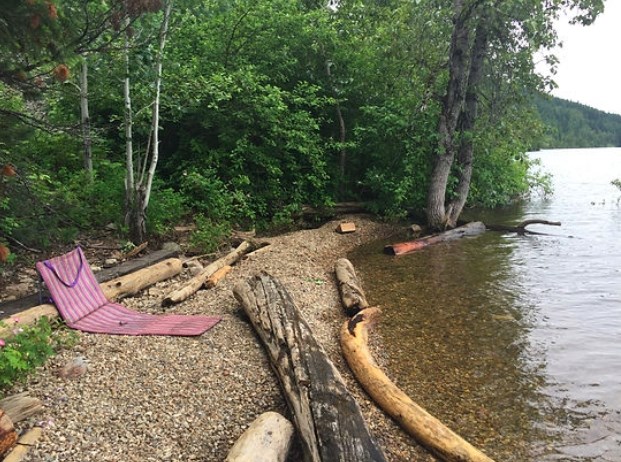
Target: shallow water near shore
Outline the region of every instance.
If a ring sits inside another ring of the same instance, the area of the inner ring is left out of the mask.
[[[391,257],[382,254],[383,241],[360,248],[350,255],[372,304],[381,304],[384,313],[378,328],[389,359],[388,374],[416,401],[456,431],[499,461],[621,461],[621,216],[620,191],[609,182],[621,176],[621,149],[546,150],[533,156],[541,158],[544,169],[553,174],[554,196],[534,198],[526,204],[490,212],[470,212],[468,218],[496,224],[515,224],[526,219],[537,218],[563,222],[561,227],[533,225],[528,228],[549,235],[520,237],[510,233],[487,232],[483,236],[430,247],[410,255]]]

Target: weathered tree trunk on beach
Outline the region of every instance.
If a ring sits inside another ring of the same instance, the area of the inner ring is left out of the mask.
[[[338,260],[335,267],[335,271],[342,303],[348,316],[352,316],[356,314],[361,310],[370,307],[363,290],[360,286],[353,266],[348,259],[343,258]]]
[[[275,412],[267,412],[260,415],[239,438],[229,452],[225,462],[285,462],[288,453],[292,443],[294,432],[294,427],[286,418]]]
[[[171,258],[154,265],[104,283],[99,285],[108,299],[116,299],[128,296],[134,295],[146,287],[149,287],[157,282],[171,278],[181,273],[182,269],[182,263],[180,259],[175,258]]]
[[[40,399],[29,396],[27,392],[24,392],[6,397],[0,400],[0,409],[6,413],[13,423],[17,423],[42,411],[43,409],[43,405]]]
[[[169,306],[180,302],[188,298],[195,293],[206,284],[208,279],[215,273],[222,268],[226,266],[230,266],[240,259],[246,253],[252,249],[252,245],[250,241],[244,241],[234,250],[223,257],[213,262],[206,267],[198,274],[192,278],[181,288],[170,293],[162,302],[162,306]]]
[[[415,240],[388,245],[384,247],[384,252],[391,255],[401,255],[417,251],[429,245],[456,240],[468,236],[475,236],[484,233],[486,229],[485,225],[481,222],[471,222],[467,224],[441,233],[430,236],[426,236]]]
[[[101,284],[99,284],[107,299],[112,300],[136,294],[143,289],[163,280],[170,278],[180,273],[182,269],[182,263],[180,259],[175,258],[171,258],[151,266]],[[14,328],[25,325],[32,325],[39,319],[44,316],[53,319],[59,316],[57,309],[53,304],[42,304],[16,314],[3,320],[7,327],[0,327],[0,337],[11,336]]]
[[[379,308],[368,308],[361,311],[352,318],[344,323],[341,329],[341,344],[345,358],[357,379],[372,399],[408,433],[442,460],[449,462],[494,462],[492,459],[466,441],[413,401],[392,382],[377,365],[368,348],[368,327],[376,322],[380,312]]]
[[[345,386],[340,374],[316,340],[285,287],[270,275],[263,273],[247,280],[235,287],[234,293],[257,331],[279,380],[301,438],[306,461],[317,462],[338,461],[342,462],[385,461],[383,453],[372,437],[357,404]]]

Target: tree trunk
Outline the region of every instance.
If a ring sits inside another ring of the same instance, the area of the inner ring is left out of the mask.
[[[89,111],[88,90],[88,62],[86,56],[82,57],[80,80],[80,100],[81,126],[83,142],[83,156],[84,168],[88,173],[91,184],[94,180],[93,173],[92,146]]]
[[[341,462],[384,461],[384,456],[372,437],[356,402],[346,388],[339,373],[316,340],[291,297],[282,284],[265,272],[235,286],[234,293],[252,322],[267,352],[273,367],[278,377],[301,438],[306,461],[315,462],[337,460]]]
[[[145,239],[138,239],[142,233],[139,231],[144,227],[138,222],[138,217],[136,211],[136,188],[134,172],[133,145],[133,115],[131,95],[130,68],[130,42],[131,36],[130,27],[130,18],[126,11],[125,23],[124,54],[125,67],[124,90],[124,109],[125,143],[126,170],[125,183],[125,223],[130,230],[130,234],[135,243],[140,243]]]
[[[400,255],[413,252],[421,249],[429,245],[444,242],[455,240],[468,236],[475,236],[486,231],[486,226],[481,222],[471,222],[463,226],[446,231],[442,233],[430,236],[426,236],[415,240],[388,245],[384,247],[384,253],[391,255]]]
[[[294,431],[294,427],[286,418],[275,412],[266,412],[259,416],[240,437],[231,449],[225,461],[226,462],[285,462],[288,453],[293,439]]]
[[[151,145],[152,149],[149,168],[146,179],[143,205],[145,213],[149,203],[152,188],[152,184],[159,157],[159,133],[160,105],[162,76],[163,56],[173,4],[173,0],[167,0],[165,4],[164,16],[160,30],[159,39],[159,46],[156,64],[155,96],[153,105],[152,124],[151,130],[152,134],[152,141]],[[148,152],[145,158],[145,162],[149,157]]]
[[[447,225],[451,228],[455,227],[468,197],[473,168],[474,139],[474,131],[478,108],[478,87],[483,74],[484,61],[488,40],[488,33],[486,15],[479,19],[471,55],[468,82],[463,109],[460,115],[458,127],[459,135],[459,146],[457,155],[458,181],[454,197],[447,207]]]
[[[149,144],[151,152],[145,154],[142,164],[138,166],[138,172],[134,171],[135,167],[133,156],[132,133],[132,115],[130,91],[129,66],[129,29],[126,33],[125,44],[125,65],[126,69],[125,88],[126,155],[126,163],[127,173],[125,185],[126,189],[126,223],[129,228],[131,240],[137,245],[145,241],[146,233],[146,212],[150,198],[153,180],[159,156],[159,124],[163,53],[166,41],[170,17],[172,9],[172,0],[168,0],[165,6],[164,16],[160,30],[158,54],[156,61],[156,67],[155,92],[153,106],[151,133],[152,138]]]
[[[342,325],[341,332],[341,344],[344,355],[350,367],[361,384],[374,401],[388,414],[409,434],[443,460],[450,462],[493,462],[493,460],[455,433],[421,407],[414,402],[389,379],[377,365],[368,348],[368,327],[374,323],[380,311],[376,308],[366,308]]]
[[[455,155],[455,133],[459,117],[464,101],[464,94],[468,76],[469,36],[466,13],[464,9],[464,0],[454,0],[454,24],[452,33],[449,60],[449,79],[446,92],[443,98],[438,128],[439,141],[438,152],[433,155],[432,170],[427,199],[427,219],[429,227],[436,230],[444,230],[448,226],[445,206],[448,181]]]

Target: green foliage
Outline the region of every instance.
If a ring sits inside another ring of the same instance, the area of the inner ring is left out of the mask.
[[[547,127],[546,136],[538,147],[543,148],[573,148],[596,147],[616,147],[621,146],[621,115],[603,112],[581,104],[553,97],[537,96],[535,102],[542,121]]]
[[[500,120],[484,120],[485,129],[480,129],[475,143],[476,147],[473,175],[469,199],[469,204],[491,208],[506,205],[519,198],[528,194],[531,189],[549,189],[549,178],[533,173],[532,167],[533,163],[526,154],[529,147],[533,145],[540,136],[543,129],[534,112],[517,107],[507,109]]]
[[[233,74],[214,74],[210,82],[213,97],[206,99],[202,105],[183,118],[179,145],[165,168],[174,169],[174,177],[181,178],[179,186],[190,197],[191,205],[211,218],[246,222],[256,217],[269,222],[277,211],[298,209],[304,203],[319,204],[326,200],[327,178],[325,152],[326,146],[319,133],[319,121],[312,113],[329,101],[319,96],[315,86],[299,85],[290,92],[267,83],[267,78],[248,68]]]
[[[210,253],[218,250],[227,243],[229,236],[230,238],[231,228],[228,222],[215,222],[201,214],[193,216],[196,225],[196,229],[192,234],[190,238],[190,243],[194,251],[201,253]]]
[[[160,236],[165,234],[187,214],[186,201],[186,197],[170,188],[164,186],[162,181],[158,180],[154,182],[150,205],[147,211],[147,231],[152,234]]]
[[[71,347],[77,340],[77,335],[73,332],[61,327],[60,323],[56,322],[50,323],[47,317],[41,317],[34,326],[16,327],[13,336],[8,339],[0,339],[0,391],[9,387],[14,383],[22,380],[35,369],[43,364],[51,356],[64,347]],[[6,327],[1,321],[2,327]]]

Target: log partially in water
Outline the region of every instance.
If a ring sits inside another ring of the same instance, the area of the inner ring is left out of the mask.
[[[342,303],[348,316],[353,316],[363,309],[370,307],[363,290],[360,286],[353,266],[348,259],[342,258],[337,261],[335,268],[335,272]]]
[[[368,348],[368,329],[379,319],[380,309],[375,307],[368,307],[353,266],[348,259],[339,259],[336,264],[337,279],[346,281],[348,286],[354,287],[366,306],[342,325],[340,334],[341,346],[346,360],[359,382],[375,402],[389,415],[398,422],[405,431],[443,460],[453,462],[494,462],[490,458],[455,433],[413,401],[392,382],[377,365]],[[351,296],[345,291],[341,291],[341,301],[346,310],[351,306]]]
[[[344,323],[341,329],[341,345],[347,362],[362,386],[377,404],[388,414],[399,423],[402,428],[442,460],[450,462],[493,462],[492,459],[466,441],[413,401],[391,381],[377,365],[368,348],[368,328],[376,321],[380,311],[376,308],[368,308],[361,311],[355,316]]]
[[[486,229],[485,225],[481,222],[470,222],[468,224],[437,234],[409,241],[388,245],[384,247],[384,252],[391,255],[401,255],[417,251],[430,245],[460,239],[467,236],[475,236],[484,233]]]
[[[541,233],[533,231],[526,229],[527,226],[534,224],[539,224],[551,226],[561,226],[561,222],[555,222],[546,220],[538,219],[530,219],[522,222],[515,226],[499,225],[486,225],[488,229],[493,231],[510,232],[514,232],[520,235],[530,234],[541,235],[545,235],[545,233]]]
[[[279,380],[301,438],[306,461],[317,462],[338,461],[342,462],[385,461],[385,457],[370,433],[359,407],[347,389],[339,373],[313,335],[311,330],[284,286],[267,273],[263,273],[235,286],[234,293],[257,331]]]

